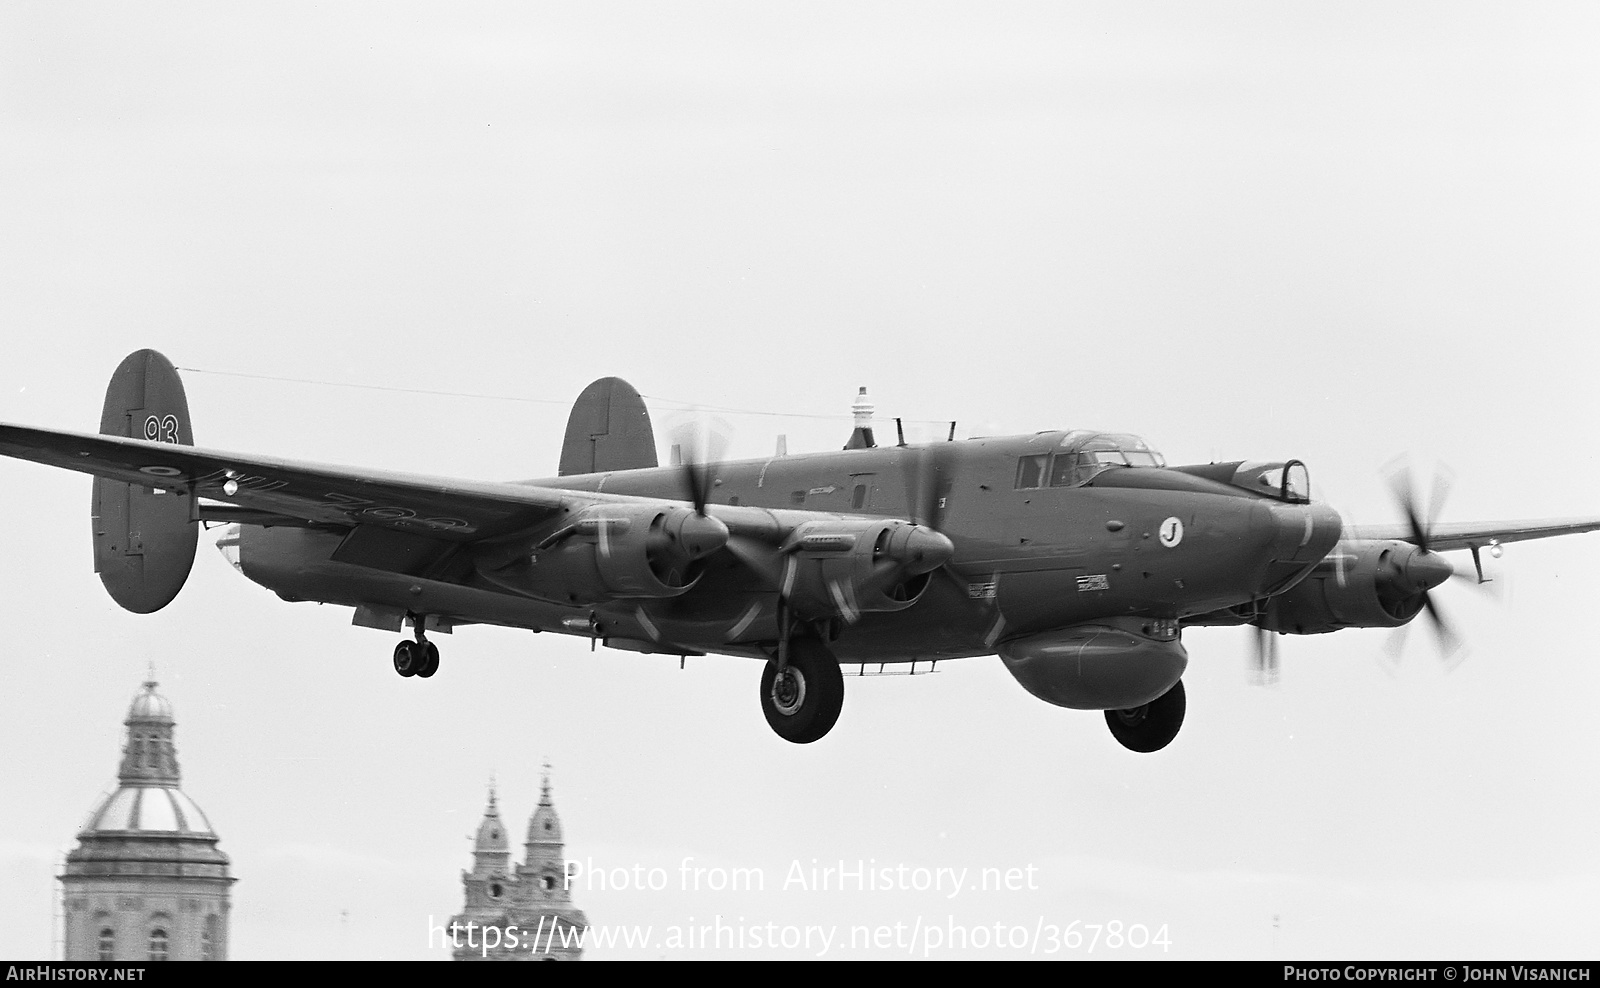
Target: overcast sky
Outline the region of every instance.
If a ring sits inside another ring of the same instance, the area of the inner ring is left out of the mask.
[[[1083,426],[1138,432],[1172,461],[1303,458],[1317,490],[1353,521],[1396,521],[1380,470],[1398,454],[1455,471],[1447,522],[1600,513],[1594,333],[1600,308],[1600,11],[1590,4],[1331,3],[1085,4],[10,4],[0,5],[0,420],[92,431],[108,376],[128,351],[154,346],[184,369],[198,442],[225,449],[484,480],[554,474],[568,405],[591,379],[616,373],[648,395],[659,425],[686,402],[781,414],[732,416],[735,456],[840,447],[856,387],[870,387],[881,419],[956,420],[960,436]],[[570,855],[605,868],[662,868],[664,890],[577,890],[592,923],[653,929],[651,950],[591,950],[591,957],[813,956],[819,949],[668,949],[672,926],[837,927],[830,956],[906,956],[904,945],[848,951],[851,927],[1145,925],[1171,946],[1096,950],[1092,957],[1593,958],[1599,921],[1600,666],[1592,626],[1600,534],[1514,546],[1490,566],[1500,600],[1452,583],[1436,595],[1472,649],[1448,676],[1421,626],[1392,666],[1383,630],[1284,640],[1280,687],[1249,686],[1245,631],[1189,630],[1188,721],[1168,750],[1137,756],[1114,743],[1099,714],[1056,709],[1027,695],[994,657],[951,662],[933,676],[850,680],[838,728],[809,747],[779,741],[761,718],[754,661],[634,656],[551,635],[475,627],[441,639],[443,670],[426,683],[392,674],[393,635],[350,627],[348,609],[284,603],[235,574],[204,540],[189,586],[159,615],[121,612],[90,571],[87,478],[12,460],[0,463],[8,636],[0,663],[0,957],[49,957],[58,861],[118,765],[123,715],[151,660],[176,711],[185,789],[208,813],[234,863],[234,958],[428,958],[427,924],[455,912],[491,773],[516,839],[537,800],[540,762],[549,757]],[[1030,870],[1034,889],[809,892],[784,881],[810,865]],[[760,870],[766,889],[737,894],[683,888],[684,863]]]

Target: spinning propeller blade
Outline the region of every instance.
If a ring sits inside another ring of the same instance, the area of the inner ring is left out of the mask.
[[[1276,600],[1269,598],[1255,602],[1255,611],[1253,649],[1250,660],[1251,684],[1259,686],[1275,686],[1279,680],[1280,665],[1279,660],[1279,635],[1269,627],[1273,622]]]
[[[1276,686],[1279,680],[1279,646],[1277,634],[1259,625],[1255,627],[1254,651],[1251,664],[1253,685],[1261,686]]]
[[[705,516],[716,466],[725,457],[730,430],[726,422],[696,416],[692,416],[669,429],[673,447],[673,465],[678,467],[685,499],[692,503],[697,514]]]
[[[1446,469],[1436,470],[1431,485],[1430,501],[1425,516],[1417,497],[1409,466],[1399,461],[1390,468],[1390,487],[1410,529],[1411,540],[1421,552],[1406,565],[1406,577],[1420,592],[1422,609],[1427,615],[1443,662],[1453,667],[1464,644],[1431,594],[1431,590],[1451,577],[1464,578],[1450,563],[1431,549],[1432,532],[1452,486],[1452,477]],[[1398,634],[1390,638],[1389,650],[1396,663],[1405,638]]]
[[[907,501],[907,518],[913,523],[939,532],[942,519],[944,504],[943,478],[944,474],[937,446],[907,447],[902,464]]]

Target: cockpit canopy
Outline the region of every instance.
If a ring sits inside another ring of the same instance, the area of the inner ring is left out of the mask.
[[[1273,496],[1290,503],[1311,503],[1311,494],[1308,470],[1300,460],[1291,460],[1285,463],[1246,462],[1239,465],[1231,482],[1238,486]]]
[[[1128,434],[1101,433],[1080,430],[1066,433],[1055,452],[1027,455],[1019,459],[1015,485],[1017,489],[1076,486],[1090,479],[1102,471],[1116,467],[1161,467],[1166,465],[1165,457],[1152,449],[1139,437]]]

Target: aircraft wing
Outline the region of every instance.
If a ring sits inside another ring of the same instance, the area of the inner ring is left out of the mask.
[[[623,498],[507,483],[476,482],[401,473],[320,465],[146,440],[30,428],[0,423],[0,454],[152,488],[184,491],[287,521],[348,527],[369,524],[456,542],[476,541],[522,531],[550,520],[565,507]]]
[[[1429,549],[1439,551],[1480,548],[1496,543],[1502,544],[1600,530],[1600,517],[1576,517],[1515,522],[1452,523],[1434,525],[1429,534]],[[1406,524],[1379,526],[1356,526],[1346,530],[1343,539],[1348,540],[1396,540],[1415,544],[1416,540]]]

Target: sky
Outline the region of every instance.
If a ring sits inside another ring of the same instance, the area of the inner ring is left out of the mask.
[[[480,480],[553,475],[569,404],[591,379],[618,374],[645,394],[659,427],[690,405],[728,408],[736,457],[838,448],[857,387],[928,439],[956,420],[960,437],[1084,427],[1139,433],[1173,462],[1300,458],[1317,492],[1355,523],[1398,521],[1383,469],[1396,460],[1454,476],[1445,522],[1600,514],[1594,331],[1600,308],[1600,11],[1584,3],[1017,3],[13,4],[0,5],[0,421],[93,431],[108,376],[127,352],[153,346],[182,368],[201,446]],[[1170,748],[1150,756],[1122,750],[1096,713],[1057,709],[1028,695],[992,656],[946,663],[932,676],[849,679],[839,726],[815,745],[787,745],[764,725],[750,659],[640,656],[528,631],[469,627],[441,639],[443,669],[426,683],[392,674],[392,635],[350,626],[348,609],[285,602],[234,574],[205,537],[187,588],[155,616],[121,612],[91,572],[87,477],[0,461],[8,637],[0,668],[0,957],[52,957],[55,874],[87,812],[115,778],[126,708],[151,664],[175,710],[185,791],[206,810],[232,860],[234,958],[445,958],[427,930],[462,907],[461,878],[492,775],[514,840],[535,806],[546,759],[571,859],[662,887],[577,882],[573,897],[595,925],[647,932],[646,946],[594,947],[590,958],[884,957],[1593,959],[1600,922],[1599,667],[1591,625],[1600,534],[1513,545],[1489,566],[1494,595],[1454,581],[1435,595],[1470,648],[1452,671],[1420,627],[1392,660],[1386,630],[1284,639],[1277,687],[1250,684],[1245,630],[1189,629],[1188,719]],[[811,868],[894,875],[887,888],[815,888]],[[976,888],[985,870],[1020,876],[1011,888]],[[709,888],[737,868],[761,888]],[[744,944],[695,942],[721,923]]]

